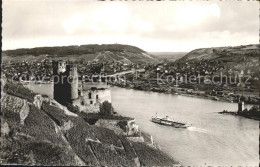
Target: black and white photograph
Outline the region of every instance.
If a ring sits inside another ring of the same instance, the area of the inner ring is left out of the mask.
[[[2,0],[1,73],[1,117],[0,162],[1,166],[95,166],[156,167],[255,167],[260,166],[259,149],[259,125],[260,117],[259,74],[260,70],[259,63],[260,50],[259,39],[259,1],[249,0],[245,1],[237,0],[228,1],[214,0],[46,0]]]

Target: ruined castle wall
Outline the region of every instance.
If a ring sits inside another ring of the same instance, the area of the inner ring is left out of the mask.
[[[92,90],[83,91],[83,98],[87,104],[93,104],[100,103],[98,104],[105,102],[103,101],[107,101],[111,103],[111,91],[108,89],[104,89],[106,90],[96,90],[92,91]]]
[[[72,101],[72,104],[78,108],[81,112],[90,113],[98,113],[99,111],[99,105],[95,104],[90,105],[90,104],[83,103],[83,101],[84,101],[82,97],[79,97],[79,98]]]
[[[86,90],[82,92],[82,96],[81,96],[77,99],[73,100],[73,105],[77,106],[80,110],[80,111],[87,112],[99,112],[99,107],[102,102],[107,101],[111,103],[111,93],[110,89],[106,89],[104,90]]]

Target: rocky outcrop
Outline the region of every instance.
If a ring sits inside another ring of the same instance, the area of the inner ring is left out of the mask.
[[[4,159],[6,160],[1,162],[1,164],[27,164],[50,165],[85,165],[85,164],[74,152],[70,145],[66,140],[60,128],[50,119],[43,113],[38,109],[38,105],[35,106],[26,100],[20,98],[5,94],[1,99],[2,116],[1,127],[1,150],[0,155],[2,160]],[[43,150],[48,148],[51,143],[51,148],[52,152],[45,150]],[[31,157],[28,163],[26,158],[27,156]],[[15,147],[14,143],[21,143],[16,146]],[[59,158],[64,157],[64,161]],[[51,160],[49,156],[53,156]],[[12,157],[14,153],[16,156]],[[57,151],[60,152],[56,155]],[[37,157],[42,157],[38,159]],[[41,146],[45,145],[45,147]],[[66,159],[67,157],[68,161]]]
[[[139,126],[136,124],[134,119],[100,119],[94,124],[97,126],[104,127],[113,130],[116,134],[120,135],[129,136],[138,135],[139,133]]]
[[[127,121],[126,131],[127,135],[134,135],[138,133],[139,131],[139,127],[136,123],[134,119]]]
[[[144,138],[141,136],[137,136],[139,137],[127,137],[127,139],[133,142],[140,142],[140,143],[144,142]]]
[[[1,135],[3,135],[4,136],[9,134],[10,133],[10,129],[8,123],[7,122],[3,122],[2,120],[1,129]]]
[[[62,105],[56,101],[52,99],[49,99],[49,101],[50,105],[54,106],[64,111],[64,115],[65,114],[69,116],[79,117],[78,116],[78,115],[69,111],[67,107]]]
[[[36,108],[41,109],[43,101],[43,99],[41,95],[36,95],[34,98],[33,104],[34,104]]]
[[[64,122],[62,126],[60,127],[62,131],[67,131],[73,127],[73,122],[70,120],[66,121],[68,122]]]
[[[28,101],[23,99],[6,94],[3,94],[1,98],[1,107],[2,111],[7,111],[15,113],[19,115],[20,124],[24,125],[24,120],[25,120],[29,113],[29,105]]]

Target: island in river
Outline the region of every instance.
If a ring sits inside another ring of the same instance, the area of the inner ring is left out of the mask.
[[[231,115],[244,117],[247,118],[256,120],[260,121],[260,111],[259,106],[255,106],[257,105],[253,106],[252,108],[248,109],[247,108],[241,111],[230,111],[224,110],[221,112],[218,113],[220,114],[227,114]]]

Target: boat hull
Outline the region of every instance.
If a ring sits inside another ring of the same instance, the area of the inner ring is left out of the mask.
[[[155,123],[167,126],[172,126],[176,128],[185,128],[189,127],[189,126],[183,123],[170,121],[156,118],[152,118],[151,121]]]

